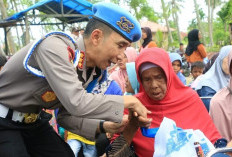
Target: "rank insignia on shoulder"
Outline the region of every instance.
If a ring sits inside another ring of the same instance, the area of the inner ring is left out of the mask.
[[[78,67],[79,69],[83,69],[84,60],[85,54],[82,50],[80,53],[80,57],[78,63]]]
[[[122,17],[121,16],[120,21],[117,21],[117,25],[124,31],[128,33],[130,33],[131,29],[135,28],[134,27],[134,24],[132,23],[127,19],[125,18],[127,17]]]
[[[75,53],[73,49],[69,46],[67,48],[69,57],[69,61],[73,64],[73,61],[75,57]]]
[[[47,92],[43,93],[41,97],[44,102],[50,102],[56,100],[57,97],[56,96],[54,92],[52,91],[45,91]]]

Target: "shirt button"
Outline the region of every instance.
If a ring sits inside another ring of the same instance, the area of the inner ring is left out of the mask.
[[[119,115],[119,111],[116,111],[115,114],[118,115]]]

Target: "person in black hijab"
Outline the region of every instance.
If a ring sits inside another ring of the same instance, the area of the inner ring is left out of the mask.
[[[143,27],[142,30],[142,37],[143,41],[142,46],[140,49],[140,51],[145,48],[157,47],[156,43],[153,41],[152,40],[152,33],[150,28],[148,27]]]
[[[202,37],[200,31],[198,29],[195,29],[191,30],[188,34],[188,43],[185,53],[187,61],[191,63],[198,61],[201,61],[202,63],[203,60],[207,55],[204,45],[200,42],[200,40]]]

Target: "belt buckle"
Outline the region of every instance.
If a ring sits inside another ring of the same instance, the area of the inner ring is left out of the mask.
[[[39,114],[31,113],[25,113],[24,118],[24,123],[28,124],[33,123],[37,120]]]

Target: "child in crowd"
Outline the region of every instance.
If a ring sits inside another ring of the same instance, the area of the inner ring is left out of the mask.
[[[204,70],[205,64],[203,62],[199,61],[195,62],[191,65],[191,72],[193,79],[190,83],[189,86],[194,89],[199,79],[196,78],[201,75],[202,75]]]
[[[182,73],[180,72],[182,63],[182,59],[180,55],[177,53],[170,53],[169,56],[172,64],[172,68],[173,66],[174,71],[183,84],[186,85],[186,79]]]
[[[118,63],[117,61],[118,68],[109,75],[109,78],[116,81],[122,90],[124,94],[125,91],[125,77],[127,76],[126,69],[126,63],[133,62],[135,62],[136,56],[137,58],[137,53],[135,49],[132,47],[128,47],[125,51],[125,52],[124,56],[120,56],[120,58],[118,58]]]
[[[86,157],[93,157],[100,156],[104,153],[105,147],[106,147],[109,140],[106,138],[106,134],[102,134],[96,139],[96,143],[95,141],[91,141],[79,135],[69,132],[67,132],[67,141],[74,153],[76,157],[82,153],[80,151],[82,146],[83,150],[83,155]],[[108,79],[107,71],[105,69],[102,73],[102,74],[98,79],[98,81],[94,88],[88,88],[86,89],[88,93],[100,94],[111,95],[122,95],[122,91],[119,85],[114,80]]]

